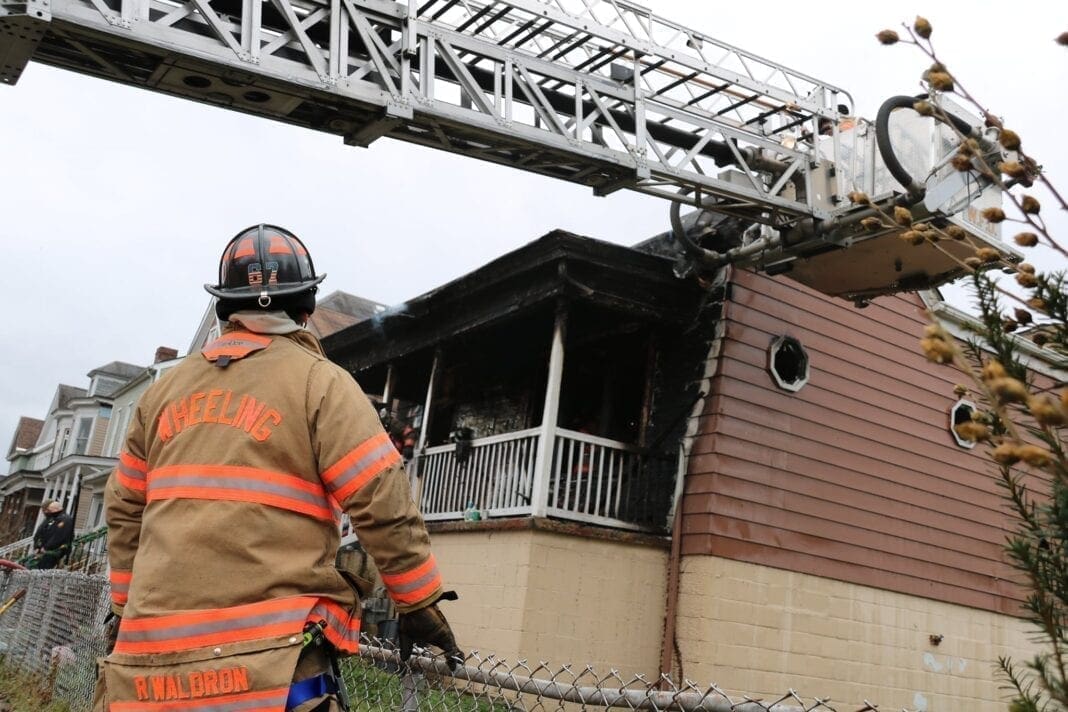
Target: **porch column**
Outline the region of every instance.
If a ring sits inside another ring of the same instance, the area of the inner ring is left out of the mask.
[[[58,499],[64,506],[65,511],[69,503],[70,471],[64,474],[64,475]]]
[[[440,371],[440,365],[442,358],[442,347],[435,348],[430,372],[417,446],[416,455],[413,461],[410,474],[413,496],[416,502],[420,502],[422,478],[420,470],[428,438],[435,387]]]
[[[387,365],[387,371],[382,395],[383,405],[392,411],[391,405],[392,395],[395,377],[395,370],[393,364],[391,363]]]
[[[539,437],[531,495],[532,516],[545,516],[547,512],[548,498],[551,480],[551,472],[560,400],[560,394],[565,352],[564,346],[566,336],[567,314],[566,307],[560,303],[557,308],[551,346],[542,420]]]

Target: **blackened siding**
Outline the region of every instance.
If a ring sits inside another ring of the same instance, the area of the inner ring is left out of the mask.
[[[917,346],[927,319],[921,299],[913,295],[882,298],[862,311],[788,281],[736,270],[724,314],[726,329],[721,358],[692,451],[684,505],[683,554],[712,554],[1017,615],[1020,595],[1002,551],[1006,524],[1002,496],[992,468],[979,447],[971,451],[958,447],[948,429],[954,384],[962,378],[952,368],[929,365]],[[780,335],[795,336],[809,353],[810,381],[796,394],[778,388],[767,371],[768,347]]]

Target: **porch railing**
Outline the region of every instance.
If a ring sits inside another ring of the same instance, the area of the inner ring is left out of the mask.
[[[512,516],[530,514],[532,510],[532,491],[535,463],[540,430],[535,428],[473,440],[466,455],[458,457],[456,444],[430,447],[421,456],[417,465],[422,482],[421,506],[426,520],[461,519],[469,504],[491,516]]]
[[[660,529],[673,486],[674,469],[662,458],[643,453],[638,446],[560,428],[555,429],[552,455],[547,464],[547,490],[540,495],[533,491],[541,429],[537,428],[472,440],[458,452],[456,443],[427,448],[415,464],[421,483],[420,506],[427,521],[461,519],[470,505],[484,517],[525,516],[541,509],[552,517],[617,528],[652,530]]]

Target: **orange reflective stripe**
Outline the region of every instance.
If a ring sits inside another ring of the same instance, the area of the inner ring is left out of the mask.
[[[268,251],[269,254],[292,254],[294,251],[289,245],[285,238],[278,236],[271,236]]]
[[[135,491],[145,491],[147,463],[124,452],[120,453],[119,460],[114,472],[116,479],[122,486]]]
[[[321,484],[307,481],[295,475],[273,472],[250,467],[211,465],[177,465],[153,469],[148,475],[147,502],[171,499],[203,499],[247,502],[279,508],[327,521],[335,521],[335,511]]]
[[[233,254],[233,258],[235,259],[248,256],[255,256],[255,251],[252,238],[245,238],[239,242]]]
[[[382,573],[382,578],[390,595],[394,601],[403,605],[410,605],[421,602],[443,584],[433,553],[426,561],[411,570],[395,574]]]
[[[310,621],[324,620],[328,624],[324,630],[324,635],[337,649],[347,653],[353,654],[358,651],[361,622],[358,617],[331,600],[322,599],[312,610],[309,616]]]
[[[383,432],[366,440],[341,458],[338,462],[326,469],[321,476],[322,480],[338,502],[342,503],[384,470],[401,462],[401,458],[386,432]]]
[[[108,707],[108,712],[281,712],[285,707],[289,691],[287,687],[266,690],[214,696],[191,700],[169,700],[157,702],[111,702]]]
[[[300,633],[317,601],[315,597],[303,596],[268,601],[220,609],[211,609],[147,618],[123,618],[115,647],[115,653],[150,654],[182,651],[196,648],[255,640]]]
[[[127,602],[129,587],[132,580],[132,572],[112,569],[109,574],[111,599],[115,603],[123,605]]]

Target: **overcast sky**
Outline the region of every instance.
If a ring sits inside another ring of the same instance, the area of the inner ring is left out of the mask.
[[[87,386],[87,371],[114,360],[147,365],[158,345],[174,346],[184,354],[209,300],[201,284],[215,281],[218,256],[229,237],[246,225],[266,221],[289,227],[306,241],[320,272],[326,272],[325,292],[341,289],[392,305],[444,283],[557,227],[627,245],[668,228],[667,202],[625,191],[600,199],[578,186],[390,140],[362,149],[346,147],[339,138],[32,64],[15,87],[0,86],[0,242],[3,246],[3,295],[14,299],[0,343],[0,440],[6,450],[20,414],[43,419],[57,383]],[[1068,155],[1063,130],[1068,80],[1068,49],[1054,45],[1053,38],[1068,27],[1066,4],[1045,2],[808,3],[771,1],[727,3],[708,0],[654,0],[645,3],[660,15],[850,91],[862,116],[873,117],[883,98],[916,91],[925,60],[912,47],[879,47],[873,34],[924,13],[934,24],[937,45],[947,65],[1016,130],[1065,192]]]

